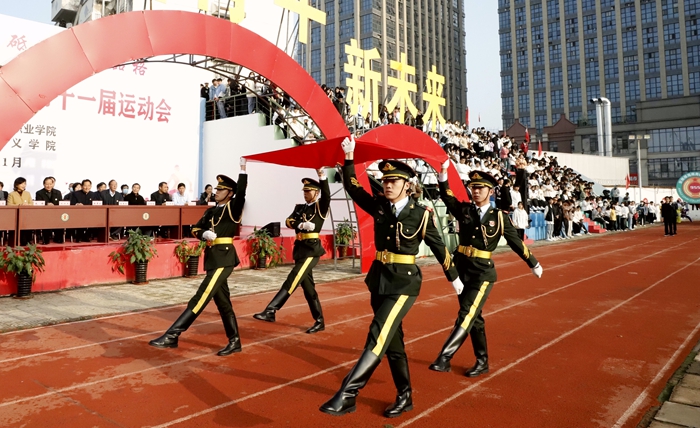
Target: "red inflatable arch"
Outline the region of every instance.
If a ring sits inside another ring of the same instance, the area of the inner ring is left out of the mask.
[[[125,62],[162,55],[189,54],[214,57],[240,65],[264,76],[288,93],[313,119],[327,139],[349,134],[343,121],[324,92],[308,73],[287,54],[260,36],[240,26],[225,20],[206,15],[180,11],[143,11],[119,14],[76,26],[59,33],[26,50],[0,69],[0,150],[4,147],[16,132],[40,110],[71,87],[95,74]],[[107,45],[105,41],[114,40],[114,35],[119,35],[118,41]]]

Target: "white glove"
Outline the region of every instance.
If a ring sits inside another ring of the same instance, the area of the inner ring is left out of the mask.
[[[355,148],[355,140],[353,135],[352,134],[349,138],[347,137],[342,141],[341,146],[344,152],[347,153],[353,152]]]
[[[450,160],[448,156],[448,159],[441,164],[441,168],[443,169],[447,169],[448,168],[450,164]]]
[[[216,233],[212,231],[208,230],[204,232],[203,231],[202,238],[208,241],[214,241],[217,237]]]
[[[309,221],[305,222],[302,222],[300,225],[300,229],[302,230],[309,231],[313,231],[315,228],[315,224],[312,222],[307,222]]]
[[[247,160],[243,157],[241,157],[239,162],[240,166],[246,166]]]
[[[543,269],[539,263],[536,266],[531,269],[533,274],[534,275],[539,278],[541,278],[543,271]]]
[[[453,286],[458,295],[460,295],[464,288],[464,286],[460,278],[456,278],[452,283]]]

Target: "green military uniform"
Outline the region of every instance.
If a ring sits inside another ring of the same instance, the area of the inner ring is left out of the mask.
[[[397,402],[385,410],[385,416],[394,417],[412,408],[411,390],[407,359],[403,339],[402,320],[419,295],[422,281],[421,269],[415,264],[415,257],[418,253],[420,243],[424,240],[433,252],[437,260],[443,267],[446,276],[451,282],[458,277],[458,273],[434,223],[432,212],[421,206],[410,196],[398,215],[394,214],[392,204],[383,196],[373,196],[362,188],[356,178],[353,161],[346,160],[343,170],[343,181],[346,190],[357,205],[374,218],[374,237],[377,253],[365,281],[371,294],[370,301],[374,316],[369,329],[364,352],[358,362],[344,380],[340,390],[335,396],[321,407],[321,411],[336,415],[344,414],[355,410],[355,397],[368,380],[386,352],[394,382],[398,391]],[[379,165],[383,173],[383,180],[400,179],[407,180],[415,175],[412,169],[403,163],[395,161],[382,161]]]
[[[475,376],[488,372],[488,359],[484,323],[482,308],[497,278],[495,266],[491,258],[491,253],[497,248],[499,240],[504,237],[510,248],[517,254],[532,268],[539,265],[535,257],[519,237],[507,214],[488,205],[481,219],[481,209],[471,202],[462,202],[456,199],[446,180],[439,183],[441,198],[449,211],[459,223],[459,246],[455,252],[454,259],[458,271],[465,288],[459,296],[460,307],[455,325],[439,356],[429,368],[436,371],[449,371],[451,358],[470,334],[478,364],[466,372],[467,376]],[[493,188],[497,182],[491,175],[478,171],[472,171],[470,186],[483,186]]]
[[[320,191],[320,198],[315,202],[296,205],[293,212],[285,221],[287,227],[295,230],[297,234],[293,249],[293,258],[296,263],[279,291],[263,312],[255,314],[254,318],[270,322],[275,322],[275,312],[281,308],[299,285],[302,287],[312,315],[315,321],[314,325],[305,332],[314,333],[325,329],[325,325],[320,300],[316,291],[312,270],[316,265],[325,252],[320,240],[319,233],[322,228],[330,206],[330,192],[328,182],[325,178],[318,181],[305,177],[302,181],[304,190]],[[314,225],[313,230],[300,230],[301,223],[310,222]]]
[[[204,251],[204,267],[207,273],[197,291],[188,303],[187,308],[174,324],[161,337],[150,342],[152,346],[167,348],[177,347],[179,335],[188,329],[213,297],[221,317],[229,343],[225,348],[219,351],[219,355],[227,355],[234,352],[239,352],[241,348],[236,318],[230,300],[230,293],[227,280],[233,270],[240,262],[233,241],[234,236],[238,235],[245,201],[245,193],[247,185],[247,174],[241,173],[237,182],[223,175],[218,176],[217,191],[224,190],[235,191],[235,198],[224,205],[218,205],[208,209],[192,230],[193,235],[199,239],[204,239],[203,234],[207,231],[213,231],[217,236]]]

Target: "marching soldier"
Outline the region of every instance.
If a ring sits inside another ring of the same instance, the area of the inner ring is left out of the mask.
[[[386,417],[397,417],[413,408],[410,378],[403,338],[402,320],[418,297],[423,276],[415,263],[415,256],[423,239],[428,244],[456,291],[460,293],[463,287],[451,258],[433,222],[432,212],[417,204],[412,196],[416,189],[415,171],[402,162],[390,160],[380,161],[379,166],[383,173],[383,195],[375,197],[362,188],[356,178],[353,160],[355,143],[354,138],[346,138],[341,145],[346,154],[343,170],[343,183],[348,193],[358,206],[374,218],[374,234],[377,253],[365,281],[370,292],[370,302],[374,315],[369,330],[364,350],[359,360],[344,379],[338,392],[319,409],[323,412],[337,416],[356,411],[355,401],[360,389],[364,387],[386,352],[393,380],[397,389],[396,401],[383,412]]]
[[[239,229],[245,200],[245,193],[247,184],[246,161],[242,157],[240,162],[241,170],[237,183],[225,175],[218,175],[215,199],[217,205],[208,209],[192,230],[193,235],[199,239],[207,241],[204,266],[207,274],[196,293],[189,302],[186,309],[169,329],[160,337],[149,342],[151,346],[162,348],[177,348],[178,338],[181,333],[187,330],[213,297],[220,314],[229,343],[216,354],[220,356],[225,356],[242,351],[236,318],[231,303],[227,279],[240,261],[232,241]]]
[[[318,169],[319,182],[308,177],[302,180],[305,203],[296,205],[294,211],[286,220],[286,226],[297,232],[293,250],[295,265],[288,276],[282,287],[263,312],[255,314],[254,318],[265,321],[275,322],[275,312],[279,311],[300,284],[315,322],[313,326],[305,331],[310,334],[325,330],[324,318],[319,298],[315,288],[312,271],[325,251],[322,246],[319,238],[319,234],[327,215],[330,204],[330,192],[328,182],[323,169]]]
[[[519,237],[508,216],[498,209],[491,207],[489,200],[497,183],[496,179],[487,173],[480,171],[472,171],[469,175],[473,202],[462,202],[456,199],[447,182],[448,159],[442,166],[439,182],[441,197],[450,213],[459,221],[459,246],[455,254],[454,260],[465,289],[459,296],[459,310],[455,325],[436,360],[429,367],[432,371],[447,372],[451,371],[450,360],[470,334],[477,363],[464,374],[469,377],[475,377],[489,372],[487,346],[482,308],[496,280],[497,275],[491,255],[496,248],[501,237],[505,238],[510,248],[524,260],[538,279],[542,274],[542,268],[534,256]]]

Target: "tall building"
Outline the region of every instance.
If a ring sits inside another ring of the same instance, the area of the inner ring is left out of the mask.
[[[560,150],[596,154],[602,145],[597,141],[595,107],[589,99],[606,96],[612,103],[613,155],[630,156],[632,172],[641,176],[644,184],[670,184],[687,168],[700,169],[697,151],[700,147],[700,117],[687,114],[675,116],[664,114],[664,110],[677,106],[693,106],[700,94],[700,0],[498,0],[503,117],[504,130],[517,121],[525,126],[536,128],[538,132],[557,121],[562,114],[578,126],[574,144],[559,145]],[[644,140],[641,171],[637,171],[636,141],[632,152],[629,148],[630,135],[651,135],[650,141]],[[668,170],[667,162],[663,158],[672,159],[674,173],[655,173],[655,168]],[[642,119],[637,113],[643,107],[646,113]]]
[[[443,113],[445,119],[463,122],[467,105],[465,32],[464,23],[464,0],[312,0],[311,4],[326,13],[326,26],[313,23],[309,26],[308,44],[298,44],[296,59],[319,84],[325,84],[332,87],[345,85],[347,74],[342,70],[346,60],[344,45],[349,45],[351,39],[355,39],[363,50],[377,48],[381,56],[381,61],[373,61],[372,70],[381,72],[380,104],[386,104],[394,93],[392,87],[387,94],[388,77],[400,77],[390,67],[390,60],[399,60],[401,52],[406,54],[408,64],[416,68],[415,78],[409,79],[418,86],[418,94],[413,95],[413,102],[423,111],[422,92],[426,91],[425,84],[427,73],[435,65],[438,73],[446,78],[443,93],[446,103]]]

